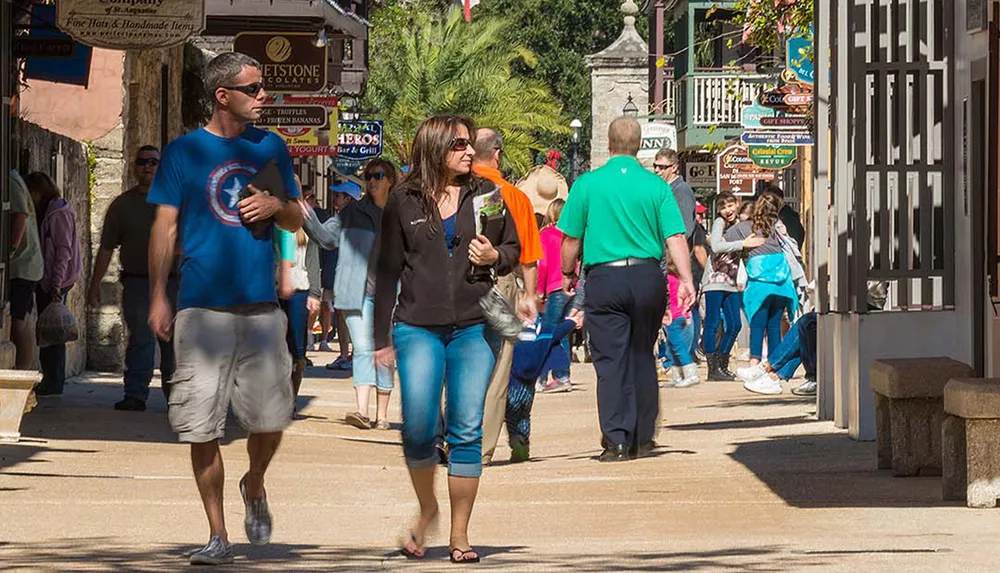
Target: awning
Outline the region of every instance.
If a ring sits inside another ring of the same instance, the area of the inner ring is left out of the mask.
[[[206,28],[202,35],[213,36],[231,36],[243,31],[316,31],[326,26],[356,38],[366,39],[370,24],[365,18],[345,10],[334,0],[205,0]]]

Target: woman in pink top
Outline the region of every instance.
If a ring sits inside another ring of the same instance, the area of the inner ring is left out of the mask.
[[[544,297],[544,311],[540,314],[542,332],[550,332],[565,319],[569,300],[567,296],[562,290],[561,246],[563,234],[556,226],[565,203],[564,199],[556,199],[549,206],[540,231],[540,239],[542,244],[543,256],[538,265],[539,280],[539,291]],[[552,370],[552,380],[548,381],[548,372],[541,372],[538,391],[545,393],[563,392],[571,389],[569,369]],[[567,336],[553,352],[565,352],[568,359],[570,350]],[[556,362],[569,365],[569,360]]]

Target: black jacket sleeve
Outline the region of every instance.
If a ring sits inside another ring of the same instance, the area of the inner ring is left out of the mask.
[[[399,210],[401,192],[393,192],[390,197],[383,211],[381,225],[381,246],[376,268],[374,333],[375,349],[381,349],[391,345],[390,334],[392,318],[396,300],[398,283],[401,275],[404,261],[404,239]]]

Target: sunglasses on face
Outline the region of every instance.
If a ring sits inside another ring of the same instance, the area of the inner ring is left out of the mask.
[[[675,164],[653,164],[654,171],[661,171],[674,167]]]
[[[369,173],[364,176],[365,181],[377,180],[381,181],[386,177],[385,173],[381,172],[372,172],[374,173]]]
[[[453,151],[463,151],[467,150],[472,143],[471,139],[465,138],[453,138],[450,142],[450,149]]]
[[[135,165],[140,166],[154,166],[152,167],[159,166],[160,160],[156,158],[137,158],[135,161]]]
[[[259,82],[249,84],[238,86],[222,86],[224,89],[237,91],[255,99],[264,88],[263,84]]]

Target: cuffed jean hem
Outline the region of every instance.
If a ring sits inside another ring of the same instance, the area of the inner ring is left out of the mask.
[[[436,453],[430,457],[418,459],[407,457],[406,460],[406,466],[410,469],[425,469],[435,467],[440,459]]]
[[[482,463],[449,463],[448,471],[448,475],[451,476],[467,478],[479,478],[482,474]]]

